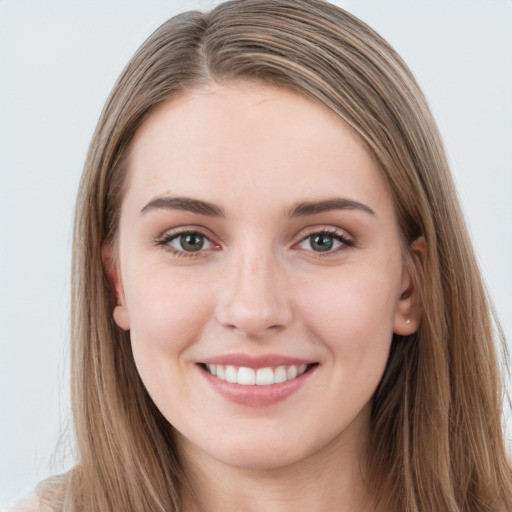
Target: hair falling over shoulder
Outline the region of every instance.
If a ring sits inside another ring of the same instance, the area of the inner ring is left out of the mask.
[[[88,153],[77,200],[74,236],[72,296],[72,402],[78,464],[66,475],[42,483],[39,493],[56,509],[65,512],[180,511],[180,490],[188,485],[175,446],[173,430],[150,399],[138,375],[131,352],[128,333],[119,329],[112,319],[113,295],[100,256],[104,242],[115,240],[125,182],[126,161],[135,132],[154,109],[170,98],[205,83],[256,80],[293,90],[327,106],[355,130],[378,161],[394,200],[405,247],[423,235],[428,250],[421,264],[422,314],[419,332],[409,337],[395,336],[385,373],[373,398],[370,448],[368,452],[368,486],[386,510],[401,512],[492,512],[512,510],[512,476],[505,448],[502,421],[503,396],[499,351],[504,341],[494,334],[491,311],[458,201],[440,136],[419,86],[399,56],[377,33],[347,12],[319,0],[236,0],[221,4],[209,13],[189,12],[173,17],[149,37],[124,69],[103,110]]]

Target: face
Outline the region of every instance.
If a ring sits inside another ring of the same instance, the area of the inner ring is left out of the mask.
[[[119,326],[130,331],[133,354],[140,376],[157,407],[178,432],[181,446],[190,456],[240,467],[273,468],[362,445],[367,430],[370,400],[385,368],[393,332],[406,335],[417,329],[412,288],[391,197],[378,166],[349,127],[328,109],[291,92],[268,86],[243,83],[229,86],[212,85],[170,101],[153,113],[136,135],[131,152],[127,188],[122,205],[117,247],[105,249],[106,259],[115,250],[117,269],[113,277],[120,301],[113,314]]]

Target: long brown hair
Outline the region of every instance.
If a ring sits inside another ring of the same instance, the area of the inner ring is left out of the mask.
[[[327,106],[356,131],[379,163],[393,197],[403,238],[409,244],[422,235],[428,249],[422,265],[422,318],[418,332],[410,337],[394,337],[386,371],[372,401],[368,486],[386,509],[407,512],[480,512],[512,509],[512,478],[505,451],[501,421],[502,387],[489,305],[451,177],[440,136],[423,95],[412,74],[390,45],[364,23],[341,9],[318,0],[237,0],[222,4],[209,13],[187,12],[164,23],[139,49],[118,80],[106,104],[90,147],[77,200],[74,239],[72,317],[72,398],[78,457],[76,466],[66,477],[62,493],[48,483],[44,488],[55,504],[59,493],[63,511],[180,511],[180,488],[186,484],[170,426],[151,401],[139,377],[130,351],[129,334],[119,329],[112,320],[113,297],[101,256],[102,245],[116,236],[131,141],[138,128],[159,104],[205,83],[255,80],[286,88]]]

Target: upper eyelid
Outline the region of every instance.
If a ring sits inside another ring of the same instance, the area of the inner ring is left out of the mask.
[[[309,228],[306,228],[300,231],[296,238],[301,241],[310,236],[314,234],[321,233],[325,233],[333,235],[337,235],[353,240],[354,237],[348,231],[344,229],[326,225],[320,225],[316,226],[313,226]]]
[[[190,225],[192,226],[185,226],[168,229],[164,230],[161,235],[157,236],[155,240],[161,240],[165,239],[174,238],[183,234],[191,233],[202,235],[212,242],[212,238],[215,238],[209,231],[199,226]]]

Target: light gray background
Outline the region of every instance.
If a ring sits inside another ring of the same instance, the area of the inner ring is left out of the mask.
[[[219,2],[190,0],[122,0],[110,1],[0,0],[0,509],[29,492],[40,479],[69,467],[66,451],[53,457],[55,446],[69,419],[68,366],[70,243],[74,197],[90,137],[107,94],[130,56],[149,34],[174,13],[195,8],[206,9]],[[483,272],[508,338],[512,337],[512,0],[338,0],[338,4],[365,20],[391,42],[412,68],[427,95],[443,135]]]

